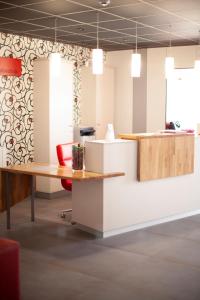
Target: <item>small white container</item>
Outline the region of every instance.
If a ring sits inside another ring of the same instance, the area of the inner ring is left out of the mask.
[[[113,124],[109,124],[107,125],[107,129],[106,133],[105,138],[107,141],[111,141],[115,139],[114,131],[113,126]]]

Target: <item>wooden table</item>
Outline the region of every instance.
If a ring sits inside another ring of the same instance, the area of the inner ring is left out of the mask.
[[[5,208],[7,212],[7,229],[10,229],[10,207],[17,202],[26,198],[29,194],[31,198],[31,221],[35,221],[34,204],[35,182],[35,176],[41,176],[62,179],[69,179],[73,181],[98,180],[102,180],[108,178],[126,175],[122,172],[106,173],[107,174],[89,172],[85,171],[75,171],[68,167],[46,164],[48,163],[28,163],[30,164],[14,165],[15,166],[2,167],[0,168],[1,176],[1,197],[0,201],[5,202]],[[17,194],[19,199],[17,199],[13,202],[11,198],[16,198]],[[24,179],[21,181],[19,180]]]

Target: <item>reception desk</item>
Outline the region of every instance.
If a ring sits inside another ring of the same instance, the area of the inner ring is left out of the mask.
[[[151,180],[139,181],[137,173],[138,162],[138,139],[132,140],[118,139],[112,142],[102,141],[86,142],[86,170],[94,172],[109,172],[120,171],[125,173],[124,177],[111,178],[103,181],[83,182],[80,184],[74,181],[73,190],[73,220],[77,222],[81,229],[91,232],[101,237],[105,237],[173,220],[200,213],[200,137],[190,136],[194,143],[194,170],[187,174],[182,175]],[[187,156],[183,159],[187,160]]]
[[[137,176],[139,181],[149,180],[182,175],[186,174],[193,173],[194,169],[194,134],[182,133],[176,132],[178,133],[155,133],[133,134],[122,134],[118,136],[123,139],[134,140],[138,141],[137,173]]]
[[[34,181],[30,179],[36,176],[44,176],[58,178],[69,178],[73,180],[72,203],[72,218],[79,228],[92,233],[99,237],[106,237],[138,229],[200,213],[200,137],[188,136],[189,140],[194,142],[194,160],[193,167],[188,174],[166,177],[142,181],[138,180],[138,151],[139,147],[138,139],[117,139],[113,141],[98,140],[96,141],[86,142],[85,162],[86,172],[77,172],[64,168],[59,168],[55,166],[33,164],[29,165],[1,168],[3,182],[7,175],[7,198],[11,200],[6,203],[12,206],[12,189],[9,184],[16,187],[15,180],[22,180],[17,182],[18,189],[22,190],[22,181],[27,186],[23,196],[31,192],[32,196],[32,222],[34,219],[34,206],[33,197]],[[7,211],[7,227],[10,227],[9,209]],[[188,155],[182,158],[187,161]],[[2,195],[6,194],[4,189]]]

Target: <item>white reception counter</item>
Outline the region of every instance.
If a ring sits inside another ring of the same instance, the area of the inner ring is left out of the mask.
[[[125,172],[125,177],[109,178],[105,180],[76,182],[73,183],[73,206],[72,210],[73,216],[73,220],[78,223],[81,228],[94,234],[100,237],[106,237],[157,224],[181,218],[200,213],[200,138],[196,136],[195,144],[194,173],[180,176],[146,181],[141,182],[137,180],[137,141],[123,140],[119,139],[112,142],[102,141],[94,141],[86,143],[86,170],[89,171],[104,173],[111,172]]]

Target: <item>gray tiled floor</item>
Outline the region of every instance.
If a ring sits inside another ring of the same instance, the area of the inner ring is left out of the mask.
[[[71,198],[51,200],[36,199],[36,213],[37,219],[33,225],[30,221],[30,202],[26,201],[19,204],[12,208],[12,230],[5,231],[5,214],[0,214],[0,232],[2,236],[14,239],[21,243],[21,278],[22,300],[34,300],[38,299],[57,300],[148,300],[200,300],[200,215],[180,220],[117,236],[104,239],[96,239],[90,235],[82,232],[68,222],[60,219],[58,215],[60,210],[71,206]]]

